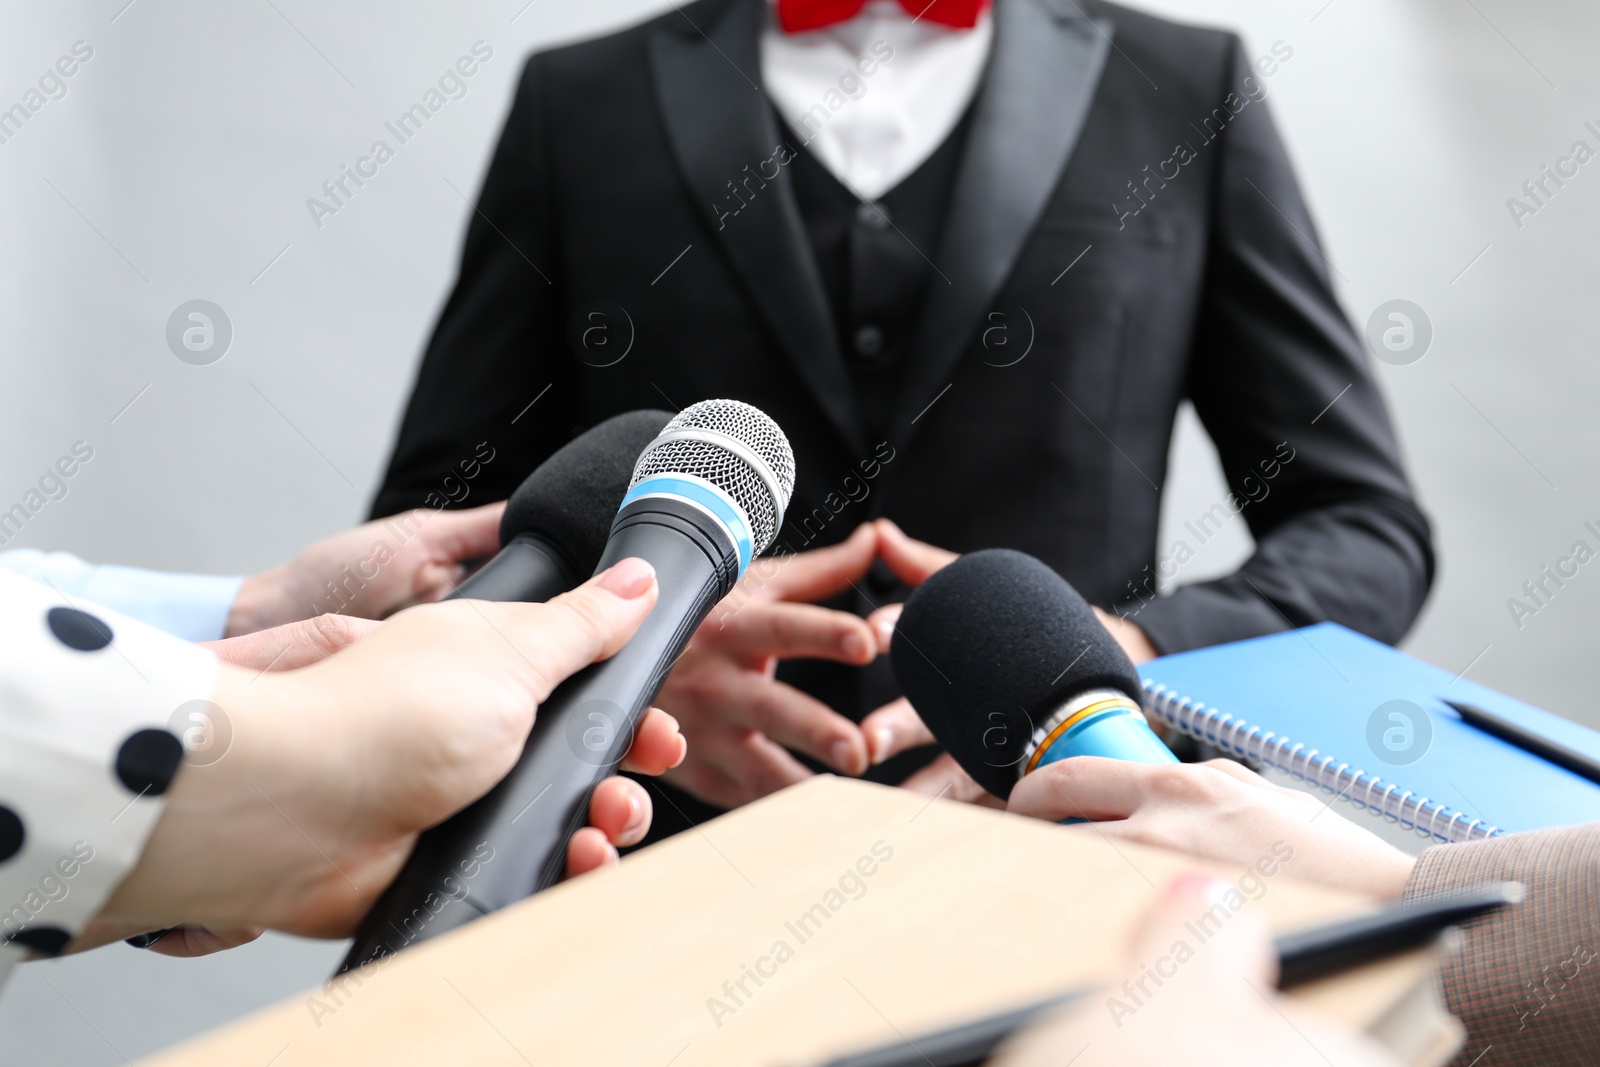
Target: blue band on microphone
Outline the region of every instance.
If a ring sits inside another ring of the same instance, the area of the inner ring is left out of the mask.
[[[682,475],[663,474],[647,478],[629,490],[621,502],[623,507],[640,498],[652,495],[663,495],[679,497],[697,505],[710,513],[724,526],[734,541],[740,560],[739,573],[741,577],[753,557],[753,540],[748,521],[743,512],[730,496],[710,483],[700,479]]]
[[[1036,762],[1039,767],[1073,756],[1090,755],[1148,764],[1167,764],[1180,762],[1150,728],[1143,716],[1130,708],[1112,707],[1089,715],[1069,728],[1040,754]]]

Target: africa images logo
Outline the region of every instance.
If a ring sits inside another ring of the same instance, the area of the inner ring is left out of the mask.
[[[165,333],[168,347],[178,359],[193,366],[206,366],[217,362],[226,354],[231,344],[233,331],[230,318],[218,304],[202,299],[194,299],[179,305],[169,316]]]
[[[1433,731],[1430,717],[1422,707],[1408,700],[1394,699],[1379,705],[1368,718],[1367,737],[1369,748],[1376,758],[1393,766],[1406,766],[1417,762],[1425,756],[1431,745]]]

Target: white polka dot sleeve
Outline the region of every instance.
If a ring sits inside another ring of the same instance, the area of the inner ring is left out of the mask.
[[[87,602],[68,602],[48,588],[0,571],[0,927],[0,983],[11,966],[32,952],[57,955],[98,911],[135,862],[162,809],[162,796],[184,760],[185,748],[172,724],[191,722],[189,702],[211,697],[219,669],[212,653]]]

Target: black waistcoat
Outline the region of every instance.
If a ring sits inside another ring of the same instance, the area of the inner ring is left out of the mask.
[[[796,198],[823,282],[869,444],[884,440],[900,371],[904,365],[922,301],[946,283],[932,264],[956,178],[967,122],[965,117],[934,153],[877,202],[862,201],[805,148],[799,146],[790,167]]]

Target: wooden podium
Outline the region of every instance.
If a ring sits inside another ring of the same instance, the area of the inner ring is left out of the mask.
[[[704,1065],[815,1065],[841,1053],[895,1041],[1052,995],[1111,973],[1123,961],[1132,924],[1175,873],[1201,865],[1173,853],[1112,841],[1088,827],[1073,830],[885,787],[822,775],[631,856],[616,868],[590,875],[146,1061],[164,1067],[239,1064],[284,1067],[325,1064],[700,1067]],[[1308,986],[1294,995],[1308,1007],[1364,1029],[1430,974],[1431,954],[1422,952]],[[1248,885],[1273,929],[1287,930],[1364,910],[1366,900],[1259,873]],[[1237,882],[1245,872],[1212,868]]]

